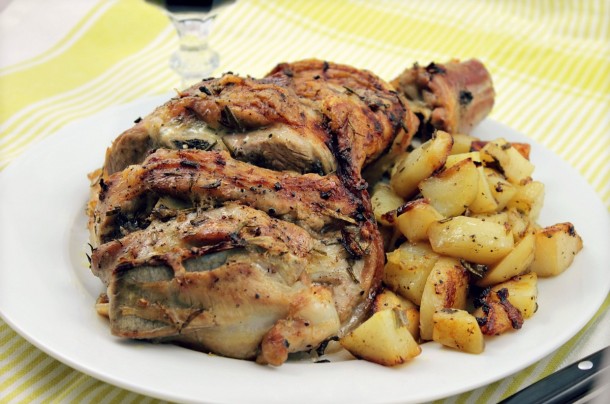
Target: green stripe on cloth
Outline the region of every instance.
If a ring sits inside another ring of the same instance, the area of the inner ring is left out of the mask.
[[[99,14],[104,12],[107,8],[111,6],[111,2],[102,0],[97,3],[65,36],[48,50],[29,59],[13,65],[0,68],[0,75],[5,75],[16,71],[25,69],[44,62],[48,60],[61,52],[72,43],[81,36],[84,31],[88,29],[90,24],[95,22],[99,16]]]
[[[136,1],[119,1],[106,10],[90,28],[67,49],[42,65],[36,65],[30,68],[5,75],[1,78],[2,88],[0,99],[0,122],[6,121],[9,117],[29,104],[84,84],[101,74],[113,65],[136,52],[156,37],[168,24],[167,18],[162,15],[151,7],[137,7],[135,12]],[[144,26],[141,21],[147,22]]]

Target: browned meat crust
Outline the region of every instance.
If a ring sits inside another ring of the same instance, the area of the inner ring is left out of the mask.
[[[436,128],[451,133],[469,133],[482,120],[488,115],[494,104],[495,94],[491,77],[484,65],[475,59],[462,62],[452,61],[443,64],[432,63],[424,67],[416,64],[411,68],[407,69],[392,82],[398,91],[405,96],[411,108],[421,121],[420,126],[420,133],[424,138],[428,138]]]

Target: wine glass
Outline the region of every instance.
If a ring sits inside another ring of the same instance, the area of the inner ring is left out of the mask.
[[[236,2],[236,0],[146,0],[150,3],[163,8],[177,31],[179,39],[179,47],[172,55],[170,59],[170,67],[178,73],[182,79],[182,88],[185,88],[206,77],[210,76],[219,65],[220,59],[218,52],[211,48],[208,42],[216,17]]]

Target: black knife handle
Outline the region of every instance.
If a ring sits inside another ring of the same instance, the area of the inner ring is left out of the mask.
[[[570,403],[587,396],[591,392],[598,387],[606,387],[610,380],[610,346],[603,349],[580,360],[555,373],[548,376],[520,391],[504,400],[499,404],[513,404],[532,403],[549,404]]]

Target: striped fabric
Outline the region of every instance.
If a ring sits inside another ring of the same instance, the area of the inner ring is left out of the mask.
[[[230,13],[219,17],[210,42],[221,54],[221,67],[217,73],[228,70],[260,77],[278,62],[317,57],[369,69],[389,80],[413,63],[477,57],[491,70],[498,101],[491,117],[526,134],[570,163],[592,186],[610,209],[610,53],[609,0],[525,0],[501,1],[452,0],[406,1],[384,0],[290,1],[240,0]],[[99,1],[67,35],[48,50],[26,61],[0,69],[0,170],[30,146],[78,118],[86,117],[111,105],[130,102],[142,97],[164,93],[180,86],[180,80],[168,67],[168,58],[177,45],[176,35],[164,15],[142,1]],[[107,384],[66,367],[32,346],[0,320],[0,402],[150,402],[157,401]],[[609,298],[586,328],[559,350],[511,378],[444,401],[449,402],[496,402],[589,352],[586,347],[608,337]]]

